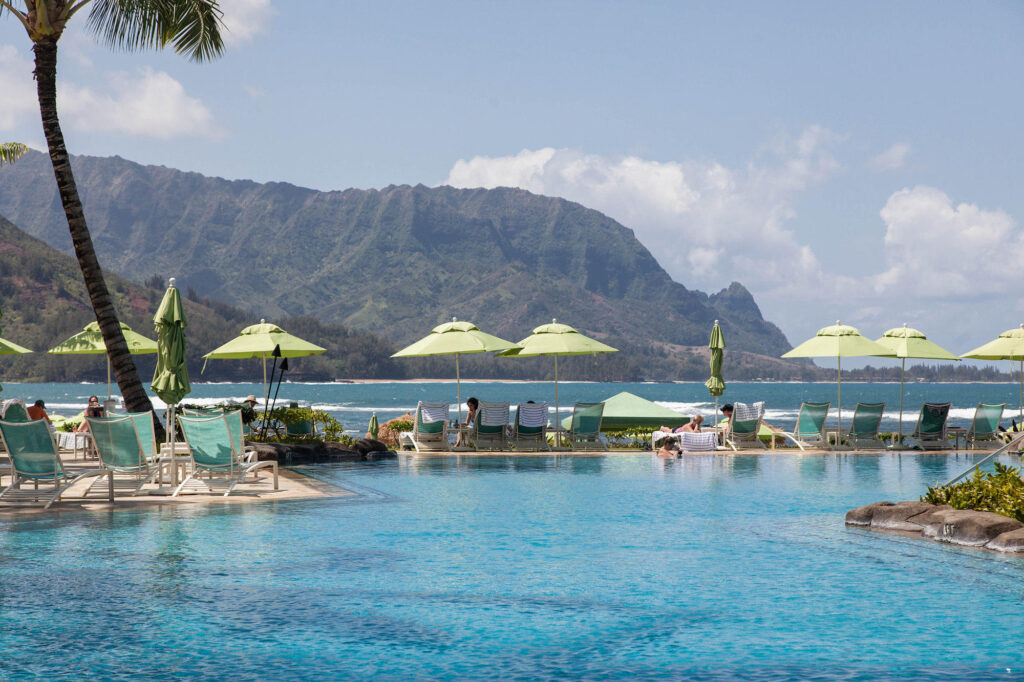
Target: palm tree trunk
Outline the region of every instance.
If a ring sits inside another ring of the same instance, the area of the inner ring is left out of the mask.
[[[93,246],[74,178],[58,117],[56,91],[57,41],[44,40],[34,43],[35,67],[34,73],[37,83],[37,91],[43,127],[56,180],[68,223],[74,249],[115,376],[128,410],[132,412],[152,412],[152,405],[141,383],[123,334]],[[163,429],[158,420],[154,419],[159,438],[163,436]]]

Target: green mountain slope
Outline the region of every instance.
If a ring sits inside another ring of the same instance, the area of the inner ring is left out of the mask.
[[[0,215],[0,323],[4,337],[37,351],[28,355],[0,355],[0,375],[5,380],[106,381],[106,366],[102,356],[55,356],[44,352],[94,320],[80,272],[74,259],[33,238]],[[324,356],[294,360],[292,378],[377,377],[404,378],[406,368],[387,357],[394,349],[382,338],[307,318],[281,319],[280,325],[328,349]],[[203,374],[201,355],[234,337],[240,329],[259,320],[256,315],[219,302],[184,300],[189,324],[186,331],[190,374],[195,380],[255,380],[259,371],[257,361],[211,361]],[[144,335],[155,339],[152,317],[164,293],[165,284],[153,282],[153,286],[142,286],[107,272],[106,278],[121,320]],[[134,356],[145,384],[152,375],[155,355]]]

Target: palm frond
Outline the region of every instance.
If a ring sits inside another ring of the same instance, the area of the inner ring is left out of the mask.
[[[223,14],[216,0],[93,0],[87,27],[103,41],[113,47],[131,51],[143,49],[161,49],[170,44],[176,52],[196,61],[207,61],[223,53],[223,40],[221,35]]]
[[[29,149],[26,145],[19,143],[13,142],[11,143],[0,143],[0,166],[7,164],[12,164],[29,151]]]

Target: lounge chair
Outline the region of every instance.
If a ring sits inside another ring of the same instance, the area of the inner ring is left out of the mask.
[[[474,423],[470,439],[477,449],[505,450],[507,442],[507,430],[509,425],[510,407],[509,402],[497,403],[485,402],[481,401]]]
[[[219,473],[224,474],[228,482],[228,487],[223,496],[228,497],[237,484],[243,481],[247,474],[254,473],[260,468],[271,467],[274,479],[274,489],[279,490],[277,461],[247,461],[240,455],[242,448],[226,415],[217,417],[201,418],[184,416],[180,418],[181,427],[192,457],[192,470],[175,490],[172,496],[177,496],[189,481],[200,476],[204,472],[212,476]]]
[[[513,427],[513,438],[516,450],[549,450],[546,438],[546,432],[548,424],[549,403],[543,403],[524,403],[517,406],[516,417]]]
[[[450,449],[448,438],[448,424],[450,408],[450,403],[430,403],[418,402],[414,422],[413,431],[401,434],[401,439],[403,443],[411,444],[416,451],[446,451]]]
[[[764,401],[748,404],[738,402],[734,404],[734,411],[730,418],[725,437],[725,441],[734,451],[743,446],[753,446],[764,449],[765,445],[760,439],[760,429],[764,413]]]
[[[91,469],[78,472],[67,472],[59,457],[57,445],[46,422],[42,420],[35,421],[15,422],[0,421],[0,436],[11,459],[12,483],[0,492],[0,500],[16,503],[31,497],[33,503],[38,504],[40,495],[50,495],[43,508],[48,508],[63,495],[64,491],[79,481],[89,477],[105,475],[109,477],[109,501],[114,500],[113,470],[105,468]],[[21,484],[28,481],[33,483],[33,490],[22,490]],[[40,491],[39,483],[50,483],[52,488]]]
[[[0,420],[11,422],[25,422],[30,420],[24,401],[20,399],[10,399],[0,403]]]
[[[157,458],[147,455],[148,444],[144,445],[135,420],[131,415],[119,418],[85,418],[98,459],[103,467],[111,471],[111,484],[115,485],[114,474],[120,473],[132,475],[134,484],[131,494],[135,495],[139,493],[144,485],[158,473]],[[136,413],[140,416],[148,418],[148,427],[147,437],[152,439],[152,417],[150,413]],[[96,484],[98,479],[87,488],[87,495]]]
[[[978,403],[971,425],[966,432],[965,444],[974,450],[978,443],[989,443],[993,447],[999,447],[1002,443],[999,436],[999,424],[1006,404],[988,404]]]
[[[718,444],[718,434],[714,432],[681,432],[676,434],[665,434],[676,437],[680,452],[711,452],[723,449]]]
[[[879,429],[886,403],[857,403],[849,428],[845,434],[849,447],[880,447],[884,445],[879,438]]]
[[[574,404],[569,430],[565,433],[565,437],[568,441],[571,449],[585,451],[590,449],[605,450],[608,449],[601,438],[601,423],[603,415],[604,403],[578,403]]]
[[[917,446],[923,449],[943,449],[947,446],[946,429],[946,424],[951,403],[923,403],[916,427],[910,438],[917,440]]]
[[[822,446],[827,446],[824,434],[824,429],[831,403],[813,403],[803,402],[801,406],[796,424],[792,432],[782,432],[782,436],[792,441],[802,450],[807,446],[817,445]]]

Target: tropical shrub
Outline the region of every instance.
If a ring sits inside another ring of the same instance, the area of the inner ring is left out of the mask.
[[[976,470],[971,478],[951,486],[943,486],[929,487],[927,493],[921,497],[922,501],[938,505],[947,504],[957,509],[966,509],[998,513],[1024,522],[1024,484],[1018,468],[995,463],[993,473]]]

